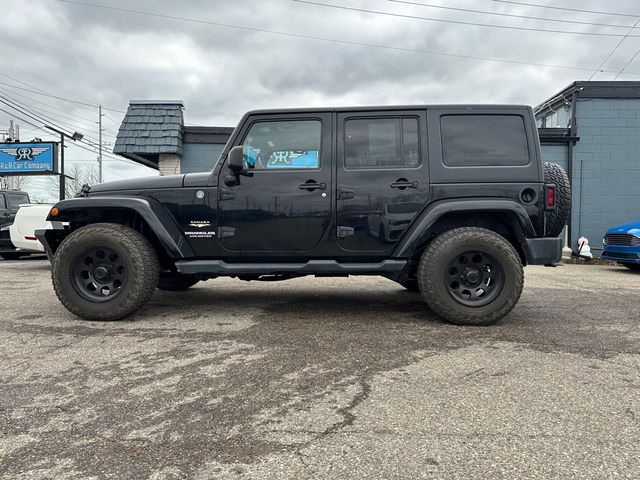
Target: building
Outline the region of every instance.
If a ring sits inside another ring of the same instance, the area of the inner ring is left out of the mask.
[[[183,105],[182,101],[148,101],[132,100],[118,132],[113,152],[139,163],[159,170],[160,175],[164,175],[208,171],[212,170],[234,128],[222,127],[188,126],[184,124]]]
[[[560,164],[567,170],[572,184],[573,198],[569,229],[570,245],[576,250],[579,236],[586,236],[594,253],[599,254],[602,249],[601,240],[607,228],[618,223],[640,218],[640,82],[634,81],[586,81],[573,83],[534,108],[539,130],[543,160]]]

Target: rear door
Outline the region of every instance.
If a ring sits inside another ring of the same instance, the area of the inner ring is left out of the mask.
[[[337,236],[338,245],[345,251],[379,254],[391,252],[414,218],[427,202],[429,191],[425,110],[397,111],[339,113],[337,117]]]

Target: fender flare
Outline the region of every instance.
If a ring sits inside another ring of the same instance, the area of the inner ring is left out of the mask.
[[[92,217],[95,219],[101,209],[115,209],[128,210],[136,213],[147,224],[169,256],[176,259],[195,256],[193,251],[185,239],[182,232],[171,214],[158,202],[150,198],[107,196],[79,197],[60,201],[53,206],[61,212],[54,217],[49,214],[46,220],[54,223],[80,221],[91,221]]]
[[[434,202],[421,212],[404,235],[392,253],[394,258],[410,258],[428,237],[434,224],[446,214],[459,212],[506,212],[515,216],[521,229],[522,237],[517,239],[523,243],[525,238],[537,236],[528,214],[522,205],[512,200],[502,199],[471,198],[446,200]]]

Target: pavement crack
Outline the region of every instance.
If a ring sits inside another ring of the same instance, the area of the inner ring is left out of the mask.
[[[332,434],[346,427],[353,425],[357,417],[354,415],[353,410],[365,400],[367,399],[372,387],[363,378],[360,382],[360,390],[347,405],[338,409],[338,413],[343,417],[342,421],[335,423],[326,429],[321,433],[320,437],[324,437]]]

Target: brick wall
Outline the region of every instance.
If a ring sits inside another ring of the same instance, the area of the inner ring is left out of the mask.
[[[173,154],[160,154],[159,159],[159,171],[160,175],[175,175],[181,173],[180,164],[180,156]]]

